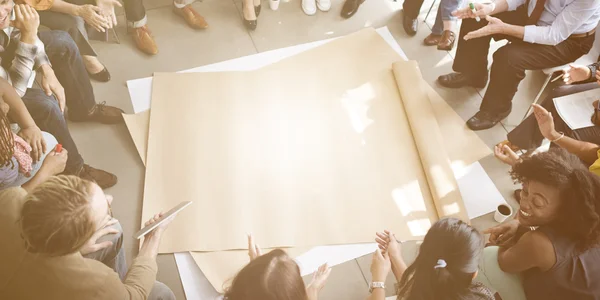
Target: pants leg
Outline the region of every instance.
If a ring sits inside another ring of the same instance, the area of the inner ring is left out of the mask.
[[[124,0],[124,6],[126,18],[128,22],[137,22],[141,20],[146,18],[146,11],[142,0]]]
[[[442,4],[440,4],[437,11],[436,18],[434,24],[432,28],[432,34],[436,35],[440,35],[442,34],[444,29],[443,26],[442,8]]]
[[[412,19],[416,19],[418,16],[424,0],[406,0],[403,4],[403,13],[406,15],[404,16]]]
[[[491,247],[486,247],[483,252],[483,261],[479,267],[479,271],[475,280],[480,282],[497,291],[503,299],[510,300],[526,300],[525,293],[523,288],[521,279],[519,275],[506,273],[501,270],[498,263],[498,246],[493,246]]]
[[[101,262],[111,268],[117,273],[118,273],[121,280],[124,280],[127,272],[127,267],[124,247],[123,244],[123,231],[119,222],[111,227],[119,231],[119,233],[106,235],[102,237],[98,240],[98,243],[108,241],[112,241],[112,246],[86,255],[84,257],[96,260]]]
[[[93,109],[96,103],[91,83],[83,62],[82,58],[74,41],[66,32],[53,30],[51,31],[44,31],[39,33],[40,39],[45,45],[45,49],[52,65],[57,78],[60,82],[65,90],[66,102],[69,112],[70,117],[81,118],[85,118]]]
[[[50,11],[39,11],[40,21],[41,24],[53,30],[59,30],[66,31],[76,43],[80,51],[81,55],[97,56],[96,52],[93,49],[89,41],[84,21],[81,17],[77,17],[66,14]]]
[[[83,159],[79,153],[74,141],[71,136],[64,116],[59,107],[56,99],[52,96],[47,96],[41,89],[28,89],[26,93],[22,98],[24,103],[35,122],[39,126],[41,130],[45,131],[53,135],[56,139],[68,152],[68,159],[66,164],[65,173],[70,174],[78,174],[84,163]]]
[[[156,281],[148,297],[148,300],[175,300],[176,298],[171,289],[164,284],[160,282]]]
[[[484,96],[480,109],[494,114],[498,114],[511,109],[512,99],[516,93],[520,82],[524,79],[526,70],[537,70],[559,66],[575,61],[575,60],[590,51],[594,41],[594,36],[589,36],[584,38],[568,39],[555,46],[536,44],[532,44],[520,41],[513,42],[498,49],[493,56],[493,62],[490,75],[490,83]]]
[[[541,104],[545,108],[554,115],[555,126],[556,130],[564,132],[566,135],[579,140],[600,144],[600,128],[596,126],[572,131],[559,116],[554,105],[553,98],[569,95],[593,89],[600,88],[596,82],[584,84],[574,85],[563,85],[555,88],[549,96],[545,98]],[[520,124],[507,135],[508,140],[522,149],[534,149],[540,147],[544,138],[539,130],[535,117],[532,113]]]
[[[196,1],[194,0],[173,0],[174,6],[178,8],[182,8]]]

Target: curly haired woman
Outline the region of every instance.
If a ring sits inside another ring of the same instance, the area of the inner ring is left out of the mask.
[[[480,277],[489,285],[498,291],[503,299],[518,300],[524,299],[531,300],[573,299],[584,300],[600,299],[600,263],[600,178],[588,170],[578,157],[562,149],[555,149],[525,158],[513,166],[511,176],[515,181],[523,184],[520,206],[516,219],[488,230],[490,234],[490,243],[495,246],[486,248]]]

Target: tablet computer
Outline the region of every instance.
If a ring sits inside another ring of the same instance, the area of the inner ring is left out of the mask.
[[[134,238],[139,239],[151,231],[158,226],[167,219],[172,216],[176,214],[188,206],[193,202],[191,201],[184,201],[179,204],[167,212],[155,222],[152,224],[143,228],[136,233],[135,232]]]

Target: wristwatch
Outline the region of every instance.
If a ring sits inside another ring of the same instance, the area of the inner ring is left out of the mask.
[[[369,286],[369,293],[373,293],[371,292],[376,288],[386,289],[385,288],[385,283],[383,282],[371,282]]]
[[[590,64],[592,65],[588,65],[588,67],[590,70],[590,77],[588,79],[594,78],[595,77],[598,66],[595,64]]]

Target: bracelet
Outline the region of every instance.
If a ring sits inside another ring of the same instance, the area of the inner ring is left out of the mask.
[[[562,135],[557,138],[553,140],[550,140],[550,142],[554,142],[554,143],[559,141],[560,140],[565,136],[564,132],[558,132]]]

